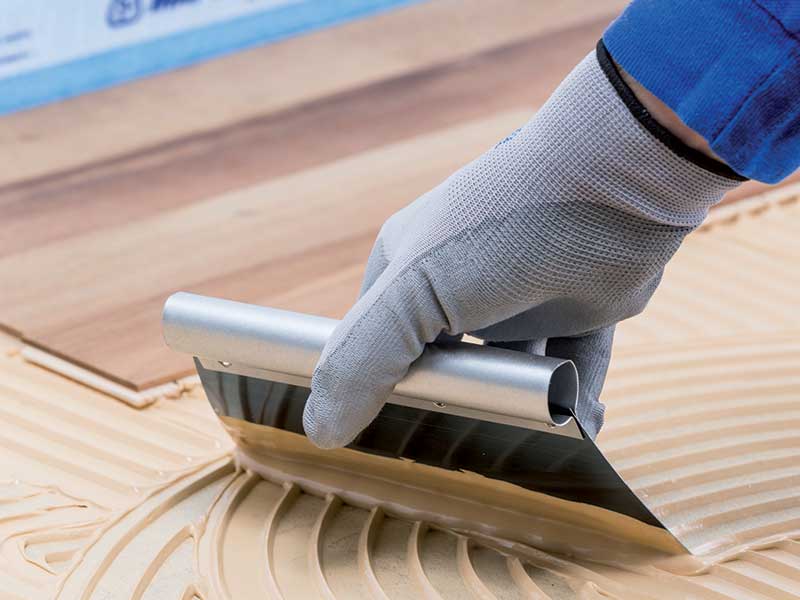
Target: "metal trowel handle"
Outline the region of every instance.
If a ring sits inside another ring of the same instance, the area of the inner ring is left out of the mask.
[[[571,361],[462,342],[430,345],[411,367],[407,375],[396,387],[390,402],[403,405],[530,427],[534,424],[553,428],[571,423],[577,401],[578,381],[576,369]],[[328,339],[339,321],[332,319],[187,293],[179,291],[168,299],[163,310],[163,328],[165,341],[171,349],[198,357],[205,368],[220,371],[266,376],[270,380],[308,386],[315,366]]]

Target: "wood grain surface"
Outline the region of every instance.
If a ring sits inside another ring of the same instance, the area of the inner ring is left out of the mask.
[[[624,1],[581,2],[435,0],[2,119],[0,145],[5,151],[0,173],[0,283],[0,326],[31,344],[134,390],[143,390],[191,373],[191,361],[165,348],[160,335],[160,310],[166,296],[180,289],[340,318],[355,298],[365,260],[381,222],[527,120],[560,80],[593,46]]]
[[[556,2],[541,0],[431,0],[274,44],[248,50],[180,70],[15,115],[0,126],[0,145],[14,150],[4,153],[0,168],[0,185],[45,176],[126,154],[136,148],[146,148],[201,131],[208,131],[372,82],[409,73],[428,66],[458,60],[475,53],[603,17],[607,21],[626,4],[628,0],[560,0]]]

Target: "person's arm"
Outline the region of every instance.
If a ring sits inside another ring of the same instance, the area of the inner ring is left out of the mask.
[[[676,113],[638,82],[617,63],[615,63],[622,79],[628,86],[650,115],[659,123],[687,146],[702,153],[711,158],[720,162],[725,162],[714,153],[706,139],[682,122]]]
[[[683,139],[687,144],[719,158],[740,174],[756,180],[773,183],[785,178],[800,166],[800,4],[793,0],[634,0],[604,33],[603,41],[612,58],[625,74],[626,80],[647,107],[653,98],[676,117],[652,115],[680,137],[683,126],[697,135],[692,139]]]

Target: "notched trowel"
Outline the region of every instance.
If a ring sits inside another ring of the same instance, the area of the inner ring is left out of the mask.
[[[620,477],[582,427],[575,414],[578,386],[578,376],[572,361],[460,342],[429,346],[410,369],[376,419],[347,447],[368,457],[405,459],[447,471],[446,477],[476,473],[484,477],[516,486],[515,493],[539,493],[573,502],[591,505],[638,520],[669,537],[668,547],[679,552],[684,548]],[[216,413],[225,421],[243,421],[267,432],[279,429],[303,436],[302,413],[308,395],[311,375],[321,352],[338,321],[319,317],[181,292],[169,297],[163,311],[164,338],[171,349],[192,355],[205,392]]]

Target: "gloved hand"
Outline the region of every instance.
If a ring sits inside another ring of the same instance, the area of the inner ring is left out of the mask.
[[[360,297],[332,335],[316,367],[304,416],[305,433],[320,448],[345,446],[375,417],[392,390],[424,348],[441,334],[456,335],[467,332],[500,345],[574,359],[582,382],[577,415],[592,436],[602,424],[603,408],[598,400],[610,354],[614,324],[642,311],[660,280],[664,267],[688,233],[699,225],[712,205],[740,181],[721,164],[701,160],[646,115],[601,49],[588,55],[566,78],[544,106],[526,125],[389,219],[382,228],[368,262]]]

